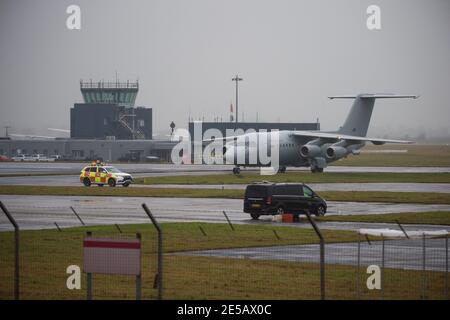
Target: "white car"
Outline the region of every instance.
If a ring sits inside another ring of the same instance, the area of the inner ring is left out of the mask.
[[[30,161],[34,161],[34,160],[32,156],[28,154],[19,154],[19,155],[12,157],[12,160],[17,162]]]
[[[48,157],[49,161],[56,161],[61,160],[61,155],[52,155]]]
[[[34,154],[32,157],[32,161],[41,162],[46,162],[50,161],[49,158],[42,154]]]

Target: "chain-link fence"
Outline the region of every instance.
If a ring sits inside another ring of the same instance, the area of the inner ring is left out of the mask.
[[[162,293],[162,299],[320,299],[323,294],[326,299],[449,299],[448,284],[448,237],[393,240],[375,236],[365,237],[353,231],[337,230],[320,230],[324,240],[324,264],[321,264],[321,250],[318,235],[306,220],[295,225],[265,222],[236,223],[219,211],[224,223],[191,222],[170,222],[161,224],[164,255],[158,256],[158,232],[141,207],[144,224],[114,224],[121,219],[109,214],[104,222],[109,225],[93,225],[87,213],[79,214],[80,219],[73,217],[81,227],[63,228],[64,224],[60,221],[51,228],[40,230],[19,230],[19,277],[20,299],[87,299],[87,276],[83,271],[83,240],[89,230],[93,237],[117,239],[135,238],[137,233],[141,233],[142,245],[142,299],[158,299]],[[92,299],[136,299],[136,278],[132,276],[92,274]],[[15,279],[15,237],[13,231],[0,232],[0,299],[14,299]],[[73,277],[70,266],[80,266],[80,289],[69,289]],[[156,215],[160,221],[164,216]]]

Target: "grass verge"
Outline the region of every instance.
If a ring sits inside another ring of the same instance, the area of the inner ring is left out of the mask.
[[[427,166],[445,167],[450,166],[450,145],[439,145],[412,144],[414,145],[387,145],[375,146],[369,145],[362,149],[363,151],[359,156],[351,156],[333,163],[333,165],[344,166],[396,166],[400,167]],[[405,150],[408,152],[402,153],[386,153],[387,150]],[[383,153],[376,153],[382,149]]]
[[[450,173],[371,173],[346,173],[326,172],[319,174],[314,174],[310,172],[288,172],[284,174],[279,174],[271,176],[261,176],[260,174],[252,172],[245,172],[238,175],[230,173],[225,174],[203,175],[165,176],[135,178],[136,184],[145,184],[149,185],[154,184],[212,184],[216,185],[227,184],[248,184],[256,181],[267,180],[273,182],[333,183],[450,183]]]

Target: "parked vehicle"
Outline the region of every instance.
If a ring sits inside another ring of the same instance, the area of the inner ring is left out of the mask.
[[[13,159],[11,160],[20,162],[27,161],[34,161],[33,157],[31,155],[27,154],[20,154],[11,158]]]
[[[0,162],[6,162],[11,161],[11,159],[4,155],[0,155]]]
[[[327,207],[325,200],[318,196],[311,188],[304,184],[270,183],[256,183],[247,186],[245,193],[244,204],[244,212],[249,213],[253,219],[257,219],[262,215],[273,215],[287,213],[291,213],[297,216],[303,213],[307,210],[311,213],[321,217],[326,213]]]
[[[32,157],[32,161],[34,161],[39,162],[37,161],[43,162],[48,161],[48,159],[45,155],[41,154],[33,154]]]
[[[50,160],[51,161],[58,161],[62,160],[62,156],[60,155],[52,155],[48,157]]]

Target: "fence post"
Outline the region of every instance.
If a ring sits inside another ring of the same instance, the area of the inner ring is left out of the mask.
[[[86,290],[87,297],[86,295],[87,300],[92,300],[92,273],[87,273],[86,276],[87,284]],[[91,237],[92,236],[92,232],[89,231],[85,233],[87,237]]]
[[[10,222],[13,226],[15,231],[15,259],[14,280],[14,298],[15,300],[19,300],[20,296],[20,285],[19,287],[20,282],[19,255],[20,251],[19,250],[19,246],[20,232],[19,227],[15,220],[11,215],[5,205],[0,200],[0,206],[2,210],[5,214]]]
[[[59,232],[62,232],[61,228],[59,226],[55,221],[54,224]]]
[[[163,238],[162,231],[158,223],[145,203],[143,203],[142,206],[144,210],[152,222],[157,231],[158,235],[158,272],[157,276],[158,296],[158,300],[162,300],[163,294]]]
[[[400,223],[399,220],[395,220],[395,221],[401,230],[404,234],[407,239],[410,239],[409,235],[407,233],[403,227]]]
[[[381,297],[383,301],[384,299],[384,276],[385,258],[385,239],[383,234],[381,234],[382,240],[382,259],[381,276]]]
[[[422,247],[423,245],[422,254],[422,299],[426,299],[426,243],[425,232],[422,236]]]
[[[223,211],[223,215],[224,215],[229,225],[233,232],[234,231],[235,231],[234,227],[225,211]]]
[[[142,271],[139,275],[136,275],[136,300],[141,300],[142,293],[141,276]],[[136,238],[139,239],[140,243],[140,250],[142,250],[141,242],[141,235],[140,233],[136,233]]]
[[[358,238],[357,257],[357,268],[356,279],[356,283],[357,289],[356,287],[357,298],[360,299],[360,261],[361,243],[360,238],[361,236],[359,232],[358,233]]]
[[[70,208],[75,215],[81,223],[84,227],[85,225],[85,223],[84,222],[72,206],[70,206]]]
[[[320,280],[321,296],[321,300],[325,300],[325,256],[324,239],[322,234],[320,230],[313,219],[311,217],[309,210],[306,210],[305,212],[309,221],[320,240]]]
[[[445,248],[446,250],[446,255],[445,253],[446,260],[445,265],[446,269],[445,284],[445,295],[448,301],[449,299],[448,281],[449,270],[448,267],[448,240],[449,236],[447,233],[446,240]]]
[[[201,232],[203,235],[203,236],[207,236],[206,232],[204,230],[200,224],[199,228]]]

